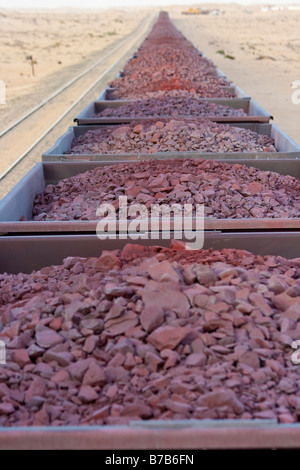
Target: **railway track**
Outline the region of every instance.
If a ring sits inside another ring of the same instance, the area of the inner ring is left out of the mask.
[[[103,56],[94,64],[82,72],[30,111],[0,133],[1,142],[0,146],[2,158],[0,162],[0,197],[4,196],[16,183],[36,162],[40,161],[40,156],[53,140],[73,124],[74,111],[81,109],[83,105],[87,104],[98,95],[104,84],[113,77],[128,60],[151,28],[156,15],[152,14],[146,17],[135,31]]]

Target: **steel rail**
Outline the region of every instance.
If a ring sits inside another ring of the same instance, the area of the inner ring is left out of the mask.
[[[102,58],[82,72],[62,87],[54,92],[53,94],[43,101],[37,106],[23,116],[8,127],[4,131],[0,132],[0,138],[6,134],[13,129],[30,116],[40,109],[46,104],[60,94],[65,90],[71,86],[81,78],[87,74],[94,69],[117,51],[136,34],[138,34],[139,30],[143,29],[144,25],[148,19],[147,16],[142,23],[137,29],[137,30],[130,34],[130,36],[125,39],[117,46],[111,51],[104,55]]]

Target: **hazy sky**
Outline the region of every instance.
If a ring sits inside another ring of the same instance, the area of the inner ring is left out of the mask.
[[[0,8],[56,8],[68,6],[87,8],[106,8],[118,6],[145,6],[151,5],[155,6],[176,5],[181,5],[185,4],[188,5],[199,4],[199,2],[191,0],[0,0]],[[260,4],[271,4],[286,5],[296,3],[300,4],[300,0],[293,0],[289,1],[283,0],[268,0],[264,1],[256,0],[235,0],[236,3],[245,4],[249,4],[253,3]],[[207,0],[202,3],[230,3],[230,0]]]

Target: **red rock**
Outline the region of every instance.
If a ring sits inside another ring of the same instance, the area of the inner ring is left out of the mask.
[[[147,205],[148,208],[148,204],[151,204],[155,202],[155,198],[154,197],[144,193],[139,193],[139,194],[136,199],[137,202],[141,204]]]
[[[58,384],[62,382],[68,381],[70,379],[70,375],[69,374],[66,370],[62,369],[55,374],[55,375],[51,377],[51,381],[52,381]]]
[[[255,416],[256,419],[261,419],[266,420],[270,419],[271,420],[276,420],[277,422],[277,416],[275,412],[271,410],[263,410],[265,411],[256,412],[254,416]]]
[[[130,129],[130,127],[128,126],[122,126],[115,129],[112,134],[114,138],[118,139],[120,138],[124,138],[126,137],[128,132]]]
[[[280,315],[283,317],[289,318],[294,321],[297,322],[299,321],[300,317],[300,303],[295,303],[292,305]]]
[[[79,299],[75,299],[65,306],[64,319],[68,321],[72,320],[73,316],[78,313],[82,313],[85,314],[89,312],[89,306],[85,303]]]
[[[189,300],[190,304],[197,307],[198,305],[201,309],[204,306],[213,304],[214,302],[214,297],[208,295],[208,288],[198,284],[194,284],[193,286],[187,288],[183,291]]]
[[[155,124],[156,127],[162,129],[164,127],[164,123],[160,121],[157,121]]]
[[[148,368],[145,366],[141,364],[138,364],[132,369],[131,373],[137,377],[145,377],[149,376],[150,372]]]
[[[6,396],[9,396],[10,394],[10,390],[6,384],[4,383],[0,383],[0,398],[2,398]]]
[[[276,335],[276,340],[285,346],[287,346],[291,347],[293,342],[293,340],[290,335],[284,334],[285,333],[281,333]]]
[[[135,186],[131,187],[127,189],[126,190],[126,194],[127,196],[131,196],[135,198],[140,194],[141,190],[142,189],[138,186]]]
[[[111,347],[109,349],[109,353],[115,355],[119,353],[123,354],[124,355],[127,353],[134,353],[135,349],[132,340],[129,338],[122,338],[115,344]]]
[[[280,376],[283,377],[285,374],[285,369],[283,365],[278,361],[271,359],[267,359],[265,364],[268,368],[269,367]]]
[[[87,316],[81,321],[80,325],[82,329],[87,329],[92,331],[95,333],[99,333],[103,330],[104,326],[104,323],[102,319],[96,318],[89,318],[89,316]]]
[[[291,297],[285,293],[280,293],[272,298],[272,302],[274,306],[278,309],[282,311],[286,311],[289,308],[296,304],[298,305],[300,302],[298,298]]]
[[[236,288],[234,287],[228,286],[230,287],[224,286],[216,286],[218,287],[213,287],[209,290],[211,290],[216,293],[217,293],[217,298],[221,301],[225,302],[228,304],[232,304],[235,302],[236,296]]]
[[[38,345],[39,346],[43,348],[51,348],[58,344],[62,343],[63,342],[63,338],[62,336],[51,329],[43,326],[38,324],[35,330],[36,332],[36,341]]]
[[[105,371],[107,382],[128,382],[129,378],[129,374],[127,370],[121,366],[109,366],[107,367],[106,367]]]
[[[173,310],[179,317],[186,318],[189,314],[189,301],[185,295],[177,290],[173,290],[166,288],[164,288],[157,293],[145,291],[142,292],[142,298],[145,305],[141,319],[142,326],[145,326],[147,331],[151,331],[156,325],[160,325],[163,318],[163,312],[167,310]],[[151,314],[153,315],[153,319],[151,321]]]
[[[178,282],[179,278],[178,274],[172,266],[168,261],[163,261],[159,263],[151,266],[150,266],[148,271],[152,279],[156,280],[160,282],[173,280],[177,282]]]
[[[109,297],[113,299],[113,298],[122,297],[129,297],[133,295],[135,291],[131,288],[126,286],[115,285],[117,284],[109,282],[105,285],[104,290],[105,294]]]
[[[11,353],[12,360],[17,363],[20,367],[24,367],[26,364],[31,363],[31,362],[30,358],[26,349],[15,349],[17,350],[12,350]]]
[[[89,354],[93,352],[97,344],[99,339],[98,336],[94,335],[90,335],[92,336],[88,336],[83,346],[83,351],[84,351]]]
[[[75,380],[81,381],[90,364],[90,360],[88,359],[84,359],[86,360],[81,360],[71,364],[71,365],[67,367],[67,370],[71,377]]]
[[[287,393],[292,393],[295,391],[295,387],[292,381],[287,378],[282,378],[278,384],[278,387],[280,391]]]
[[[114,269],[115,266],[120,266],[120,260],[116,254],[117,253],[112,251],[112,252],[104,250],[101,255],[98,259],[95,264],[95,269],[100,272],[106,272],[110,270]]]
[[[115,303],[111,308],[105,317],[105,321],[107,321],[110,319],[120,317],[124,310],[124,305],[119,304]]]
[[[142,125],[140,124],[138,125],[137,125],[133,128],[133,132],[137,134],[139,134],[142,129]]]
[[[269,316],[273,314],[275,312],[274,311],[264,298],[262,294],[258,293],[252,293],[249,295],[249,299],[251,303],[261,310],[261,312],[265,315]]]
[[[19,320],[15,322],[13,322],[10,326],[3,328],[3,329],[0,334],[0,337],[7,337],[12,340],[15,337],[19,334],[20,324]]]
[[[201,353],[191,353],[187,358],[185,362],[186,366],[195,367],[200,367],[205,365],[207,361],[207,358],[205,354]]]
[[[260,367],[260,363],[258,355],[253,351],[247,351],[247,352],[240,356],[239,361],[243,364],[245,364],[253,368],[253,369],[257,369]]]
[[[169,382],[170,382],[170,378],[168,377],[163,376],[156,379],[152,382],[153,387],[157,390],[161,390],[165,389]]]
[[[262,190],[263,186],[259,183],[257,182],[253,182],[248,186],[247,190],[250,194],[254,195],[259,194]]]
[[[166,176],[163,174],[159,174],[159,175],[151,180],[148,184],[148,188],[153,191],[153,190],[157,189],[158,190],[162,190],[163,188],[168,186],[168,182]]]
[[[94,360],[91,360],[88,369],[85,373],[82,384],[87,385],[104,385],[106,382],[106,378],[104,369],[97,364]]]
[[[270,290],[276,294],[282,293],[283,292],[287,289],[288,285],[279,277],[275,275],[272,275],[268,281],[268,286],[269,290]]]
[[[237,307],[236,305],[237,310],[238,310],[243,313],[248,314],[252,312],[253,308],[253,306],[249,303],[242,300],[243,301],[239,301]]]
[[[195,283],[196,278],[196,274],[193,269],[193,267],[194,266],[190,265],[183,271],[183,276],[186,284],[190,285]]]
[[[111,406],[109,405],[107,405],[95,411],[86,419],[86,422],[91,422],[89,421],[95,420],[104,419],[108,417],[110,412]]]
[[[51,350],[47,350],[44,355],[43,358],[45,362],[50,362],[54,361],[61,366],[64,367],[68,366],[72,360],[72,356],[70,353],[62,351],[63,352],[57,352],[52,349]]]
[[[40,362],[34,367],[33,372],[37,375],[39,375],[47,379],[52,377],[53,373],[53,367],[43,362]]]
[[[286,424],[290,424],[295,423],[296,419],[289,413],[282,413],[278,415],[278,419],[279,423]]]
[[[152,415],[152,409],[148,406],[142,403],[138,403],[134,404],[128,404],[124,405],[124,407],[121,413],[121,416],[136,416],[140,417],[144,419],[150,418]]]
[[[12,403],[6,402],[0,404],[0,416],[3,415],[8,415],[12,414],[15,410],[15,409]]]
[[[196,338],[192,343],[192,349],[193,353],[199,353],[203,352],[204,346],[203,340],[199,338]]]
[[[25,402],[27,403],[34,397],[45,397],[46,395],[47,388],[46,386],[46,382],[43,378],[39,377],[35,377],[32,382],[26,393],[25,398]]]
[[[235,267],[229,265],[224,263],[218,263],[214,264],[214,271],[220,279],[224,279],[228,277],[234,277],[238,275],[238,272]]]
[[[197,307],[203,308],[207,306],[210,301],[210,296],[209,296],[205,294],[198,294],[200,295],[196,295],[193,299],[194,306]]]
[[[290,405],[298,411],[300,411],[300,397],[296,396],[289,396],[288,400]]]
[[[179,413],[183,415],[188,415],[189,413],[192,409],[191,405],[187,403],[181,403],[181,402],[170,399],[168,400],[166,400],[165,404],[166,408],[174,412],[175,413]]]
[[[119,353],[118,353],[108,362],[108,366],[122,366],[124,364],[125,360],[125,356],[123,354]]]
[[[215,281],[216,279],[216,275],[209,266],[199,264],[193,266],[192,269],[196,275],[197,279],[199,283],[205,285],[209,285]]]
[[[171,349],[175,349],[178,344],[182,341],[191,330],[190,327],[176,327],[164,326],[157,329],[148,336],[147,341],[159,350],[166,349],[164,348]]]
[[[143,328],[148,332],[150,332],[159,327],[163,323],[164,319],[164,311],[163,307],[159,303],[159,299],[155,299],[151,293],[143,293],[143,299],[145,303],[145,307],[141,313],[140,317],[140,321]]]
[[[62,317],[56,317],[49,325],[50,328],[56,331],[59,331],[61,328],[63,320]]]
[[[229,305],[225,302],[217,302],[209,306],[211,311],[218,313],[224,313],[228,311],[229,309]]]
[[[186,242],[179,240],[172,239],[170,245],[170,249],[179,251],[184,250],[186,250]]]
[[[29,408],[39,408],[44,405],[45,401],[45,398],[43,397],[38,396],[34,396],[30,398],[27,403],[26,403]]]
[[[110,336],[115,336],[123,334],[128,330],[134,327],[138,324],[138,316],[131,312],[126,312],[126,313],[121,316],[121,317],[111,320],[106,323],[106,334]]]
[[[45,404],[36,414],[35,412],[33,426],[42,426],[49,425],[49,415],[45,406]]]
[[[149,257],[151,258],[146,258],[142,259],[137,268],[137,272],[139,275],[143,274],[148,274],[148,271],[151,266],[154,266],[159,264],[157,257]]]
[[[160,351],[160,356],[165,360],[164,369],[167,369],[175,366],[181,359],[179,354],[175,351],[168,349],[164,349]]]
[[[159,356],[151,352],[146,352],[144,361],[146,365],[151,371],[156,372],[158,368],[163,362]]]
[[[0,339],[1,337],[3,338],[8,337],[6,338],[12,339],[19,334],[20,324],[20,322],[16,321],[17,322],[13,322],[11,325],[4,328],[3,329],[0,334]]]
[[[129,370],[131,370],[137,363],[137,362],[133,354],[129,352],[127,352],[125,358],[124,367]]]
[[[116,397],[118,393],[118,388],[116,384],[112,385],[105,389],[105,394],[108,398],[112,399]]]
[[[233,392],[224,390],[224,391],[209,392],[201,396],[198,400],[198,406],[206,406],[210,408],[217,408],[227,406],[233,410],[237,414],[243,413],[244,409],[244,405],[241,403]]]
[[[98,399],[98,393],[91,387],[87,385],[83,385],[85,386],[82,386],[79,392],[78,397],[83,403],[90,403]]]

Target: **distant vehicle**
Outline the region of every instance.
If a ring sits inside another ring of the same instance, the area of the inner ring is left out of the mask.
[[[200,13],[199,8],[190,8],[187,10],[182,12],[182,14],[191,15],[199,15]]]
[[[192,7],[187,10],[183,11],[182,10],[182,14],[187,15],[217,15],[224,14],[224,11],[220,11],[219,9],[215,9],[209,10],[211,9],[193,8]]]

